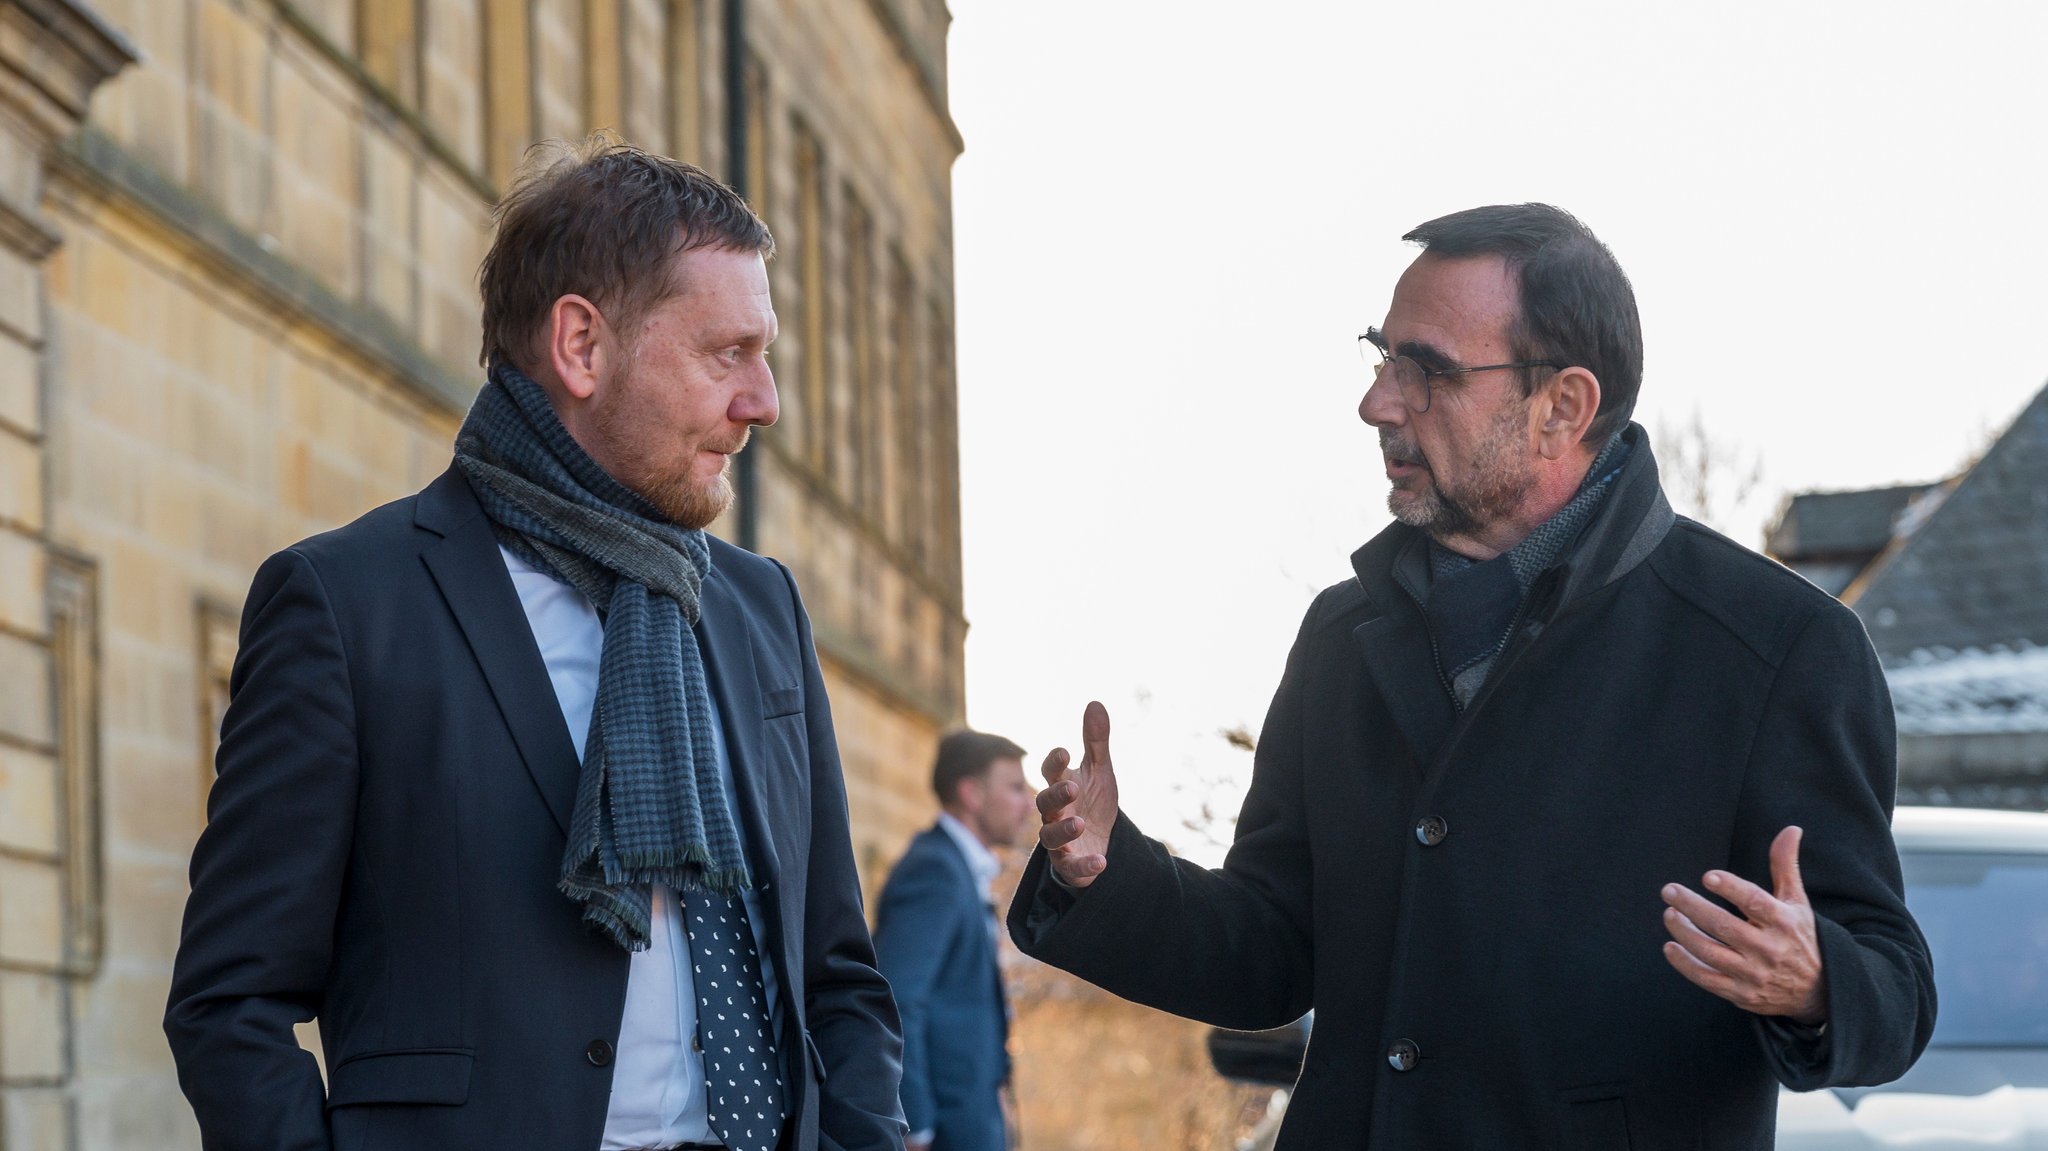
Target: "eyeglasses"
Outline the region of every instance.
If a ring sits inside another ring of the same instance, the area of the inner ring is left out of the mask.
[[[1540,367],[1560,370],[1567,365],[1545,360],[1429,370],[1411,356],[1391,354],[1382,333],[1375,327],[1358,337],[1360,354],[1373,368],[1376,381],[1390,372],[1402,398],[1411,410],[1418,413],[1427,412],[1430,406],[1432,377],[1462,376],[1482,372]]]

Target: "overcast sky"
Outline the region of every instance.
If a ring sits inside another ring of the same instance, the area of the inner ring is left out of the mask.
[[[1075,746],[1081,708],[1092,697],[1109,705],[1125,809],[1141,828],[1208,859],[1199,836],[1180,826],[1204,797],[1234,815],[1250,761],[1217,733],[1260,723],[1302,613],[1319,588],[1347,576],[1349,553],[1387,523],[1381,459],[1355,408],[1367,380],[1354,337],[1383,318],[1393,282],[1415,253],[1397,237],[1424,219],[1481,203],[1544,200],[1570,209],[1607,241],[1633,279],[1644,320],[1648,362],[1637,418],[1652,429],[1697,417],[1741,473],[1754,465],[1762,484],[1719,525],[1752,547],[1784,492],[1939,479],[1957,470],[2048,380],[2048,67],[2048,4],[1244,3],[1215,0],[952,0],[951,101],[968,148],[954,169],[969,721],[1020,740],[1036,758],[1056,742]]]

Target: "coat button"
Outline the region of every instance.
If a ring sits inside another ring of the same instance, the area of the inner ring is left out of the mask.
[[[1389,1046],[1386,1057],[1390,1066],[1399,1073],[1413,1070],[1419,1064],[1420,1054],[1419,1047],[1411,1040],[1403,1038],[1395,1041]]]
[[[613,1058],[614,1050],[610,1042],[600,1038],[590,1042],[585,1051],[586,1057],[593,1066],[603,1067],[609,1065]]]
[[[1418,820],[1414,826],[1414,832],[1417,839],[1422,845],[1432,847],[1441,843],[1448,835],[1448,824],[1441,816],[1430,815]]]

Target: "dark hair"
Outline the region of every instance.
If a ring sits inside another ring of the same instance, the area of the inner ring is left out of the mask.
[[[671,262],[676,255],[704,246],[773,254],[774,241],[766,226],[737,193],[696,166],[633,148],[608,132],[598,132],[579,144],[549,139],[529,149],[508,191],[495,208],[496,237],[478,272],[482,304],[482,362],[505,356],[518,366],[530,368],[551,307],[563,294],[579,294],[593,301],[616,331],[630,333],[649,309],[681,290]]]
[[[997,759],[1022,758],[1025,754],[1024,749],[1003,736],[966,729],[949,732],[940,740],[932,772],[932,788],[943,804],[956,800],[959,784],[967,779],[983,776]]]
[[[1610,250],[1584,224],[1567,212],[1543,203],[1480,207],[1443,216],[1418,226],[1402,237],[1437,255],[1454,258],[1491,255],[1503,258],[1518,287],[1520,317],[1510,334],[1514,360],[1554,360],[1589,369],[1599,382],[1602,396],[1598,413],[1583,439],[1599,445],[1629,421],[1641,382],[1643,359],[1641,324],[1632,286]],[[1524,395],[1533,393],[1538,378],[1524,373]]]

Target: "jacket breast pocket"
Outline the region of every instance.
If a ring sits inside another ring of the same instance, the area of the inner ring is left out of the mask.
[[[1562,1131],[1560,1146],[1579,1151],[1627,1151],[1631,1148],[1623,1084],[1600,1084],[1568,1090],[1560,1094]]]
[[[349,1057],[330,1070],[327,1105],[330,1109],[366,1104],[400,1103],[407,1104],[462,1105],[467,1100],[474,1057],[470,1049],[437,1048],[400,1050],[368,1053]]]
[[[802,690],[799,686],[764,690],[762,697],[763,701],[763,719],[773,719],[791,715],[801,715],[803,710]]]

